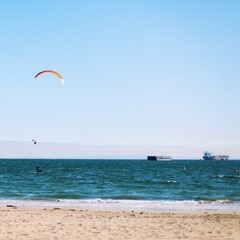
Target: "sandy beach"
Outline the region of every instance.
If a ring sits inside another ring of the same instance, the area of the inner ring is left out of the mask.
[[[240,211],[196,211],[190,212],[178,211],[166,212],[130,211],[101,211],[81,209],[53,208],[31,208],[10,206],[8,207],[0,207],[0,240],[21,239],[72,239],[70,240],[79,239],[206,239],[221,239],[238,240],[240,237]]]

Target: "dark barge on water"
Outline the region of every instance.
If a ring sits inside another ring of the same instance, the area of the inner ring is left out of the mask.
[[[169,156],[148,156],[147,159],[149,161],[169,161],[173,159]]]

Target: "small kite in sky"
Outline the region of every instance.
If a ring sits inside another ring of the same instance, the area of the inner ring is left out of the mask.
[[[49,73],[52,73],[59,77],[59,79],[64,86],[64,80],[60,73],[57,72],[52,70],[44,70],[40,72],[35,75],[35,79],[36,78],[43,73],[47,73],[45,72]]]

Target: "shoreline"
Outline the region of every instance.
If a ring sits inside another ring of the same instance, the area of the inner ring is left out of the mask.
[[[18,207],[37,208],[70,208],[91,210],[120,211],[152,211],[156,212],[169,211],[180,211],[178,212],[187,211],[189,212],[194,211],[240,211],[240,202],[232,202],[228,200],[208,201],[202,201],[184,200],[180,201],[162,200],[130,200],[98,199],[81,200],[67,199],[0,199],[0,207],[4,207],[10,205]]]
[[[67,239],[75,240],[80,239],[215,239],[228,239],[235,240],[239,239],[240,229],[240,210],[236,211],[232,210],[198,211],[146,211],[92,210],[77,208],[61,208],[57,207],[51,208],[35,207],[0,207],[0,215],[1,219],[0,230],[0,237],[2,240],[11,239]]]

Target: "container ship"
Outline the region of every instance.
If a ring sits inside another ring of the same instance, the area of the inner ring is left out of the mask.
[[[204,154],[203,159],[206,160],[229,160],[229,156],[227,155],[214,155],[211,153],[207,151],[205,151]]]
[[[147,160],[152,161],[169,161],[173,159],[169,156],[149,156],[148,155]]]

